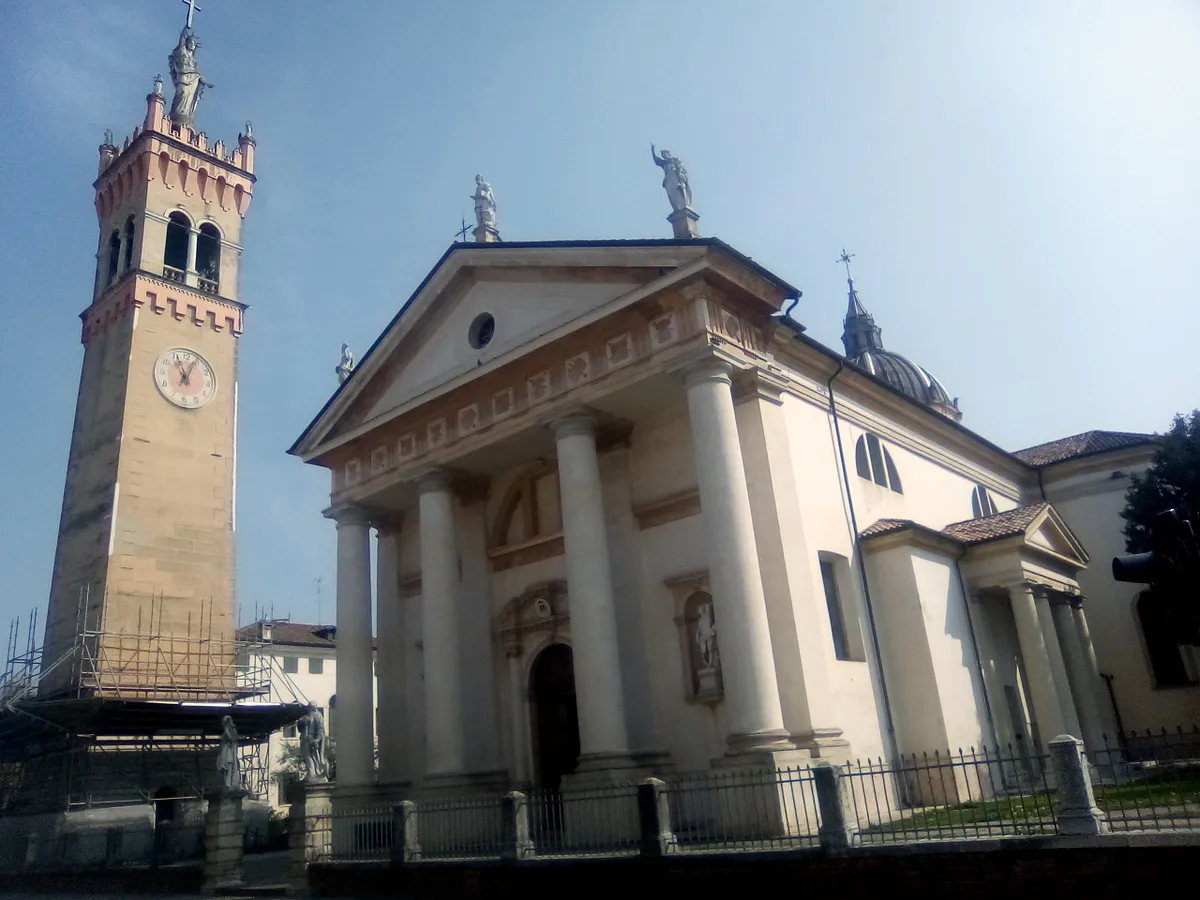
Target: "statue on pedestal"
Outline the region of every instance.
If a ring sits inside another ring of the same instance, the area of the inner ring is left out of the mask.
[[[304,783],[309,784],[320,783],[327,780],[327,768],[325,758],[325,747],[326,733],[322,715],[316,707],[310,704],[307,713],[299,720],[298,725],[302,761],[304,766]]]
[[[171,121],[180,125],[192,126],[196,108],[205,88],[214,86],[205,81],[197,67],[196,52],[200,44],[192,31],[191,27],[187,26],[181,32],[178,44],[169,57],[169,71],[175,90],[170,112]]]
[[[477,223],[477,228],[496,231],[497,223],[495,198],[490,185],[478,173],[475,177],[476,187],[475,191],[471,198],[474,202],[474,206]]]
[[[678,157],[674,156],[667,150],[661,151],[661,156],[652,144],[652,157],[656,165],[663,169],[664,175],[662,184],[670,202],[673,212],[691,208],[692,195],[689,182],[687,170]]]
[[[217,758],[217,768],[221,775],[223,789],[231,792],[241,790],[241,782],[240,761],[238,753],[238,733],[230,715],[224,715],[221,720],[222,728],[220,749]]]
[[[717,665],[717,638],[714,614],[711,603],[705,603],[698,608],[698,616],[695,636],[700,652],[700,660],[704,669],[715,669]]]

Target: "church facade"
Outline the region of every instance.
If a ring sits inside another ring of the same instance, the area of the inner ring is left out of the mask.
[[[816,343],[790,315],[801,293],[718,239],[693,237],[695,216],[674,211],[674,240],[503,243],[493,225],[448,250],[290,451],[332,473],[330,516],[337,524],[338,779],[340,785],[498,783],[549,787],[618,772],[682,771],[752,762],[886,756],[982,745],[1042,746],[1063,732],[1098,742],[1120,715],[1101,676],[1084,589],[1090,555],[1055,505],[1055,474],[962,428],[957,404],[928,372],[884,346],[851,281],[844,356]],[[378,772],[372,754],[372,603],[378,631]],[[1162,705],[1156,725],[1193,720],[1195,691]],[[1105,641],[1131,622],[1120,602],[1103,607]],[[1148,461],[1153,439],[1136,435],[1140,466]]]

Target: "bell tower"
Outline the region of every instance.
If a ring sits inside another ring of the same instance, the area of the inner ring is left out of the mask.
[[[99,150],[99,174],[93,186],[99,230],[96,277],[91,301],[81,314],[84,351],[46,623],[41,694],[96,694],[164,679],[202,696],[213,669],[190,658],[200,647],[231,646],[234,630],[238,345],[246,309],[237,292],[243,224],[253,195],[255,143],[249,122],[234,146],[212,140],[196,126],[195,111],[207,84],[199,71],[189,6],[188,21],[169,59],[174,96],[168,109],[160,76],[146,99],[145,118],[119,146],[108,132]]]

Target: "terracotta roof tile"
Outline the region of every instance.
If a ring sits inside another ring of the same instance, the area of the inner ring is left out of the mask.
[[[263,640],[278,645],[335,648],[336,626],[285,622],[255,622],[238,629],[238,637],[242,640]],[[268,635],[263,635],[260,628],[264,626],[269,630]]]
[[[860,532],[860,538],[866,539],[896,532],[915,527],[916,523],[911,520],[885,518],[877,521]]]
[[[1160,439],[1157,435],[1094,430],[1016,451],[1012,455],[1028,465],[1038,468],[1089,455],[1141,445],[1157,443]]]
[[[954,523],[942,530],[942,534],[969,545],[1022,534],[1039,514],[1048,507],[1048,503],[1044,502],[1001,512],[991,516]]]

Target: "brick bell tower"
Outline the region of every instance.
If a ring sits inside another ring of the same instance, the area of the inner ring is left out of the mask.
[[[81,314],[84,352],[45,631],[41,695],[106,695],[118,690],[151,697],[157,684],[197,696],[228,687],[234,631],[238,345],[246,308],[237,297],[243,226],[253,193],[255,144],[249,122],[234,146],[212,141],[195,125],[195,110],[207,84],[198,70],[190,7],[188,21],[169,60],[174,96],[168,109],[161,77],[156,77],[142,124],[118,146],[108,132],[99,150],[99,175],[93,186],[100,233],[92,301]]]

